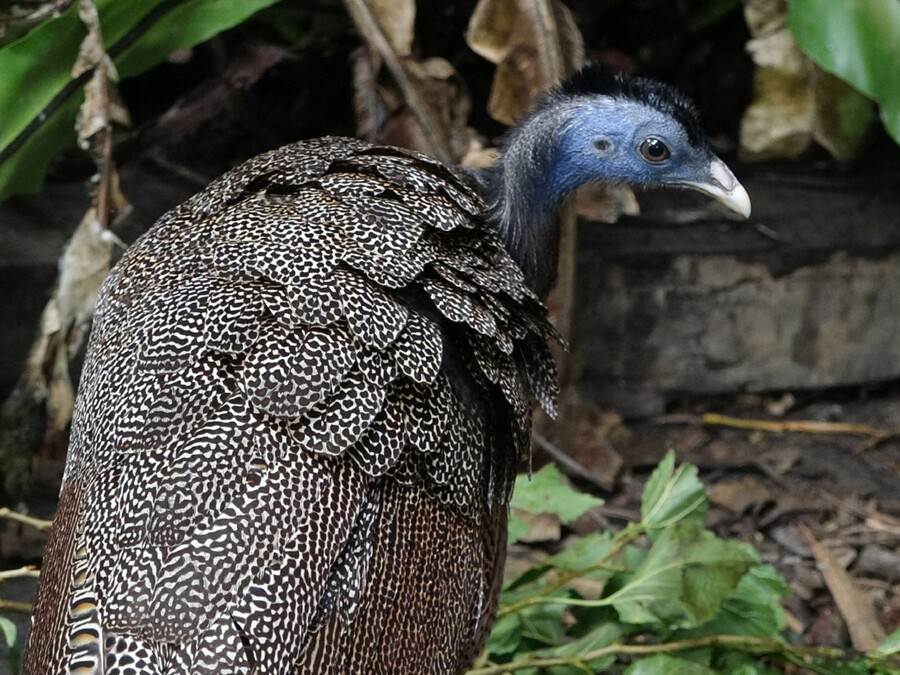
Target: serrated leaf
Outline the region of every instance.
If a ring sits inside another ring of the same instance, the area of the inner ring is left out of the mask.
[[[611,535],[607,532],[593,533],[580,537],[574,538],[563,551],[548,558],[546,564],[559,568],[576,571],[584,569],[599,562],[609,551],[611,544]]]
[[[75,143],[74,120],[83,96],[81,87],[65,90],[71,79],[70,73],[86,31],[77,14],[77,2],[64,13],[37,26],[19,39],[0,48],[0,120],[0,152],[4,151],[55,98],[69,91],[62,104],[21,146],[0,163],[0,201],[13,194],[39,189],[49,162],[62,148]],[[199,43],[241,22],[261,8],[274,4],[277,0],[192,0],[181,4],[164,16],[120,54],[112,54],[120,76],[125,77],[139,73],[162,61],[173,51]],[[104,45],[108,50],[165,0],[96,0],[101,22]]]
[[[603,500],[576,490],[571,486],[555,465],[549,464],[530,477],[523,475],[518,476],[510,505],[512,509],[519,509],[534,514],[545,513],[554,514],[564,523],[571,523],[589,509],[602,504]],[[521,526],[511,519],[510,527],[513,532],[521,533]],[[509,541],[515,541],[511,536]]]
[[[562,605],[540,604],[528,607],[520,611],[500,617],[494,626],[485,647],[490,654],[502,656],[516,652],[522,643],[529,640],[542,645],[558,645],[562,640],[565,632],[562,620],[566,608]]]
[[[628,577],[623,586],[603,600],[613,605],[622,620],[627,623],[661,623],[670,628],[693,628],[709,620],[719,612],[725,599],[733,592],[748,569],[757,562],[757,556],[751,547],[740,542],[718,539],[692,522],[681,522],[669,527],[662,532],[642,564]]]
[[[521,626],[517,614],[509,614],[499,618],[493,626],[486,644],[486,648],[489,653],[493,655],[505,655],[515,652],[521,641]]]
[[[690,518],[699,521],[707,507],[707,499],[702,485],[697,477],[697,467],[690,465],[682,465],[676,469],[674,451],[669,451],[651,475],[642,492],[641,509],[642,522],[653,539],[660,531],[682,520]]]
[[[660,654],[638,660],[625,670],[624,675],[715,675],[715,671],[703,665],[668,655]]]
[[[822,68],[836,75],[879,103],[884,125],[896,142],[900,143],[900,77],[896,66],[900,61],[900,3],[895,0],[856,0],[836,3],[832,0],[793,0],[787,4],[789,26],[800,48]]]
[[[543,658],[554,657],[577,657],[588,652],[608,646],[621,639],[627,632],[623,625],[616,623],[604,623],[594,628],[584,635],[577,639],[554,648],[539,651],[538,655]],[[616,659],[615,654],[583,662],[589,672],[596,673],[605,671]],[[585,669],[569,666],[560,666],[545,669],[548,675],[580,675],[584,673]]]

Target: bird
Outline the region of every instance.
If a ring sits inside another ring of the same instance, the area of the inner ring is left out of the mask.
[[[25,674],[330,673],[452,674],[465,672],[481,650],[494,621],[505,558],[507,510],[517,468],[529,452],[532,405],[555,415],[558,386],[550,344],[560,339],[543,304],[557,271],[558,209],[580,185],[592,182],[697,189],[745,218],[751,213],[748,193],[710,147],[694,103],[668,85],[590,64],[547,92],[503,139],[497,164],[480,172],[446,165],[415,151],[335,136],[306,140],[264,153],[231,170],[159,219],[117,262],[100,290],[73,420],[58,509],[47,545],[23,668]]]

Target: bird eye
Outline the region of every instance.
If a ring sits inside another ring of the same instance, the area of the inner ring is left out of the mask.
[[[601,152],[605,152],[609,149],[611,144],[609,140],[605,138],[600,138],[594,141],[594,145],[597,150]]]
[[[658,164],[668,159],[671,154],[669,148],[659,139],[655,137],[649,137],[642,142],[639,149],[640,153],[645,160],[651,163]]]

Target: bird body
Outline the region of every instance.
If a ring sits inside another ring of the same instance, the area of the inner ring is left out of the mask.
[[[477,653],[490,625],[505,548],[505,501],[515,464],[527,443],[531,393],[550,404],[556,384],[545,338],[553,333],[543,310],[492,229],[478,215],[484,207],[464,179],[424,156],[347,139],[328,138],[285,147],[249,161],[165,216],[123,256],[101,291],[73,428],[60,508],[48,550],[25,672],[190,673],[456,672]],[[516,364],[528,362],[536,377],[526,384]]]
[[[506,140],[502,162],[483,175],[468,175],[417,153],[338,137],[293,144],[251,159],[163,217],[121,258],[101,290],[77,402],[58,511],[48,544],[23,671],[27,674],[311,673],[462,673],[481,649],[494,617],[505,552],[507,506],[516,466],[529,449],[532,400],[553,415],[558,387],[548,342],[557,338],[540,301],[555,273],[555,210],[570,191],[588,180],[629,180],[641,184],[694,184],[741,211],[746,195],[728,171],[709,169],[717,161],[696,137],[689,112],[667,89],[629,91],[623,80],[582,73],[548,97]],[[659,146],[682,163],[664,168]],[[615,126],[616,110],[634,115]]]

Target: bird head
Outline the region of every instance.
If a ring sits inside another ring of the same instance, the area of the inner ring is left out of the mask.
[[[648,188],[687,188],[705,193],[746,219],[750,215],[750,197],[726,165],[712,151],[693,102],[670,86],[649,79],[628,77],[598,65],[589,65],[543,96],[523,120],[506,135],[499,162],[483,176],[488,202],[488,217],[496,226],[513,258],[518,262],[532,288],[541,295],[549,290],[556,273],[558,232],[554,215],[566,196],[587,182],[621,183]]]
[[[539,107],[551,110],[558,118],[560,126],[547,177],[550,191],[565,193],[587,182],[618,182],[651,188],[662,187],[688,188],[705,193],[742,217],[749,217],[751,208],[749,196],[730,170],[711,150],[693,103],[670,86],[643,78],[628,78],[597,66],[589,66],[577,73],[549,95]]]

